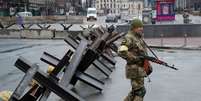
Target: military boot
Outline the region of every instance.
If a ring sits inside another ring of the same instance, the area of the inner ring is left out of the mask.
[[[134,101],[143,101],[143,97],[137,96],[135,96],[133,100]]]
[[[133,101],[134,97],[130,92],[127,97],[126,95],[126,99],[125,97],[124,101]]]

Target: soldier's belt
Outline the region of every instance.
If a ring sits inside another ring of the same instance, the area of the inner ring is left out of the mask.
[[[127,61],[127,65],[135,65],[133,64],[138,65],[143,65],[143,61],[141,60],[134,60],[134,59],[130,61]]]

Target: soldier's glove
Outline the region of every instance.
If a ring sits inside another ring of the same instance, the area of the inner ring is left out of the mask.
[[[128,52],[128,47],[124,45],[123,45],[118,48],[118,52]]]
[[[128,47],[124,45],[121,45],[118,49],[118,53],[122,58],[126,58],[128,53]]]
[[[1,91],[0,94],[0,101],[9,101],[10,98],[13,92],[7,90],[5,91]]]

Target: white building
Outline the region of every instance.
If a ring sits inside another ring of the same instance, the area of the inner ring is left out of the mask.
[[[176,0],[176,1],[175,5],[177,9],[180,8],[181,9],[185,9],[187,6],[187,0]]]
[[[141,14],[144,7],[143,6],[144,0],[96,0],[96,6],[97,10],[102,11],[104,10],[105,13],[110,13],[115,14],[126,13],[130,15],[131,13],[131,15],[136,14]]]

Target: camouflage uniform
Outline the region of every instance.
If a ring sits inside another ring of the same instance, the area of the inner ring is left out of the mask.
[[[8,101],[10,98],[12,94],[12,92],[10,91],[1,91],[0,94],[0,101]]]
[[[126,46],[128,51],[124,52],[119,51],[119,55],[123,58],[127,60],[126,73],[126,78],[131,80],[131,83],[132,89],[128,95],[124,100],[125,101],[143,101],[143,98],[146,92],[144,85],[144,77],[146,77],[147,76],[145,71],[144,70],[143,66],[144,62],[144,60],[139,57],[139,54],[144,53],[142,54],[147,54],[146,49],[146,47],[143,41],[142,40],[142,36],[132,31],[129,31],[122,42],[120,47],[122,46]]]

